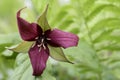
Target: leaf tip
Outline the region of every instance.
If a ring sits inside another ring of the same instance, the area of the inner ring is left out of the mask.
[[[67,62],[71,64],[73,64],[75,63],[68,60]]]
[[[12,50],[11,48],[6,46],[5,49],[13,51]]]
[[[47,15],[47,11],[48,11],[49,4],[47,4],[44,12],[45,14],[46,15]]]

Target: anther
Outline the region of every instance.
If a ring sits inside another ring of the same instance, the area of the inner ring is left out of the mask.
[[[36,45],[39,47],[43,46],[42,45],[42,42],[40,45]]]
[[[38,38],[39,37],[34,38],[37,40]]]
[[[48,40],[52,40],[50,38],[46,38]]]
[[[43,47],[46,51],[46,48],[44,44],[43,43]]]
[[[44,39],[42,38],[41,42],[43,43]]]
[[[40,45],[36,45],[39,47],[40,47]]]
[[[39,53],[41,50],[41,46],[39,49]]]

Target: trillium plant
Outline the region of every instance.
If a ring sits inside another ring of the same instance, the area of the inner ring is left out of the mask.
[[[27,52],[29,53],[29,57],[32,65],[33,71],[33,75],[36,76],[40,76],[43,72],[46,67],[46,63],[49,57],[50,56],[56,60],[61,61],[72,63],[66,58],[62,50],[62,48],[66,48],[74,46],[77,46],[79,38],[74,34],[67,32],[62,31],[58,29],[51,29],[49,25],[46,17],[48,8],[48,4],[45,10],[38,19],[36,23],[30,23],[22,18],[20,16],[21,11],[25,8],[19,10],[17,13],[17,19],[18,27],[20,35],[23,40],[23,42],[16,47],[10,49],[16,52],[23,52],[21,53]]]

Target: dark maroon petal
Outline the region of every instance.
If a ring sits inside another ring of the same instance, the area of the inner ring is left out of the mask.
[[[53,29],[55,30],[49,32],[46,34],[48,38],[52,39],[48,41],[49,44],[53,46],[57,46],[65,48],[75,46],[77,46],[79,38],[77,38],[79,37],[71,33],[65,32],[57,29]]]
[[[33,70],[33,75],[36,76],[40,76],[43,72],[46,67],[46,63],[49,56],[49,50],[47,46],[46,45],[46,49],[45,50],[42,46],[40,52],[39,49],[37,46],[38,45],[35,46],[29,50],[29,55],[31,62]]]
[[[24,19],[20,17],[20,13],[22,9],[18,11],[17,14],[17,21],[20,34],[23,40],[28,41],[33,41],[35,38],[36,37],[40,34],[42,34],[42,30],[38,24],[34,23],[30,23],[25,20]]]

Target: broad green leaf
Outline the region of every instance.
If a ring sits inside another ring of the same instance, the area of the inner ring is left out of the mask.
[[[47,20],[46,16],[47,16],[48,5],[47,5],[45,10],[42,14],[38,19],[37,22],[43,30],[44,31],[48,30],[49,28],[50,30],[50,27]]]
[[[14,64],[14,60],[13,59],[5,58],[3,55],[2,57],[0,53],[0,65],[1,63],[0,68],[0,75],[4,77],[1,77],[0,80],[7,80],[7,78],[11,75],[7,73],[9,72],[7,71],[11,70],[11,72],[14,67],[13,64],[14,66],[13,62]]]
[[[49,45],[48,47],[49,47],[50,52],[50,56],[54,59],[60,61],[72,63],[72,62],[69,61],[65,56],[61,48],[53,47]]]
[[[32,74],[33,72],[29,57],[28,58],[28,54],[25,54],[21,53],[17,56],[16,61],[16,65],[15,70],[13,74],[10,78],[9,80],[35,80],[35,78]],[[54,77],[50,75],[50,73],[46,70],[48,69],[46,69],[41,76],[36,79],[39,80],[56,80]]]
[[[34,45],[34,42],[30,42],[24,41],[17,46],[18,47],[8,48],[8,49],[13,51],[16,52],[23,53],[27,53],[30,48],[32,45],[33,43]]]
[[[16,33],[12,33],[8,34],[0,34],[0,52],[4,51],[6,48],[4,47],[7,47],[17,43],[20,41],[18,37],[18,34]]]
[[[20,78],[22,78],[23,75],[24,77],[24,72],[26,72],[26,71],[29,67],[30,66],[30,62],[28,58],[26,58],[26,60],[22,63],[17,66],[19,67],[16,67],[14,73],[11,77],[10,80],[14,80],[12,79],[17,80],[25,80]],[[28,70],[31,71],[32,72],[32,70]],[[32,75],[32,73],[30,74]],[[30,80],[32,80],[31,78]],[[25,56],[25,55],[24,54],[24,56]],[[20,57],[20,56],[19,55],[19,57]],[[19,61],[18,60],[18,62],[19,62]],[[28,72],[28,74],[29,74],[29,73]],[[30,75],[29,76],[30,78]]]
[[[55,77],[51,76],[49,73],[45,71],[43,75],[42,73],[42,77],[41,75],[40,80],[56,80]]]
[[[10,44],[15,43],[16,43],[20,41],[18,37],[18,34],[16,33],[10,33],[8,34],[0,34],[0,45],[3,44],[7,44],[12,43]]]

